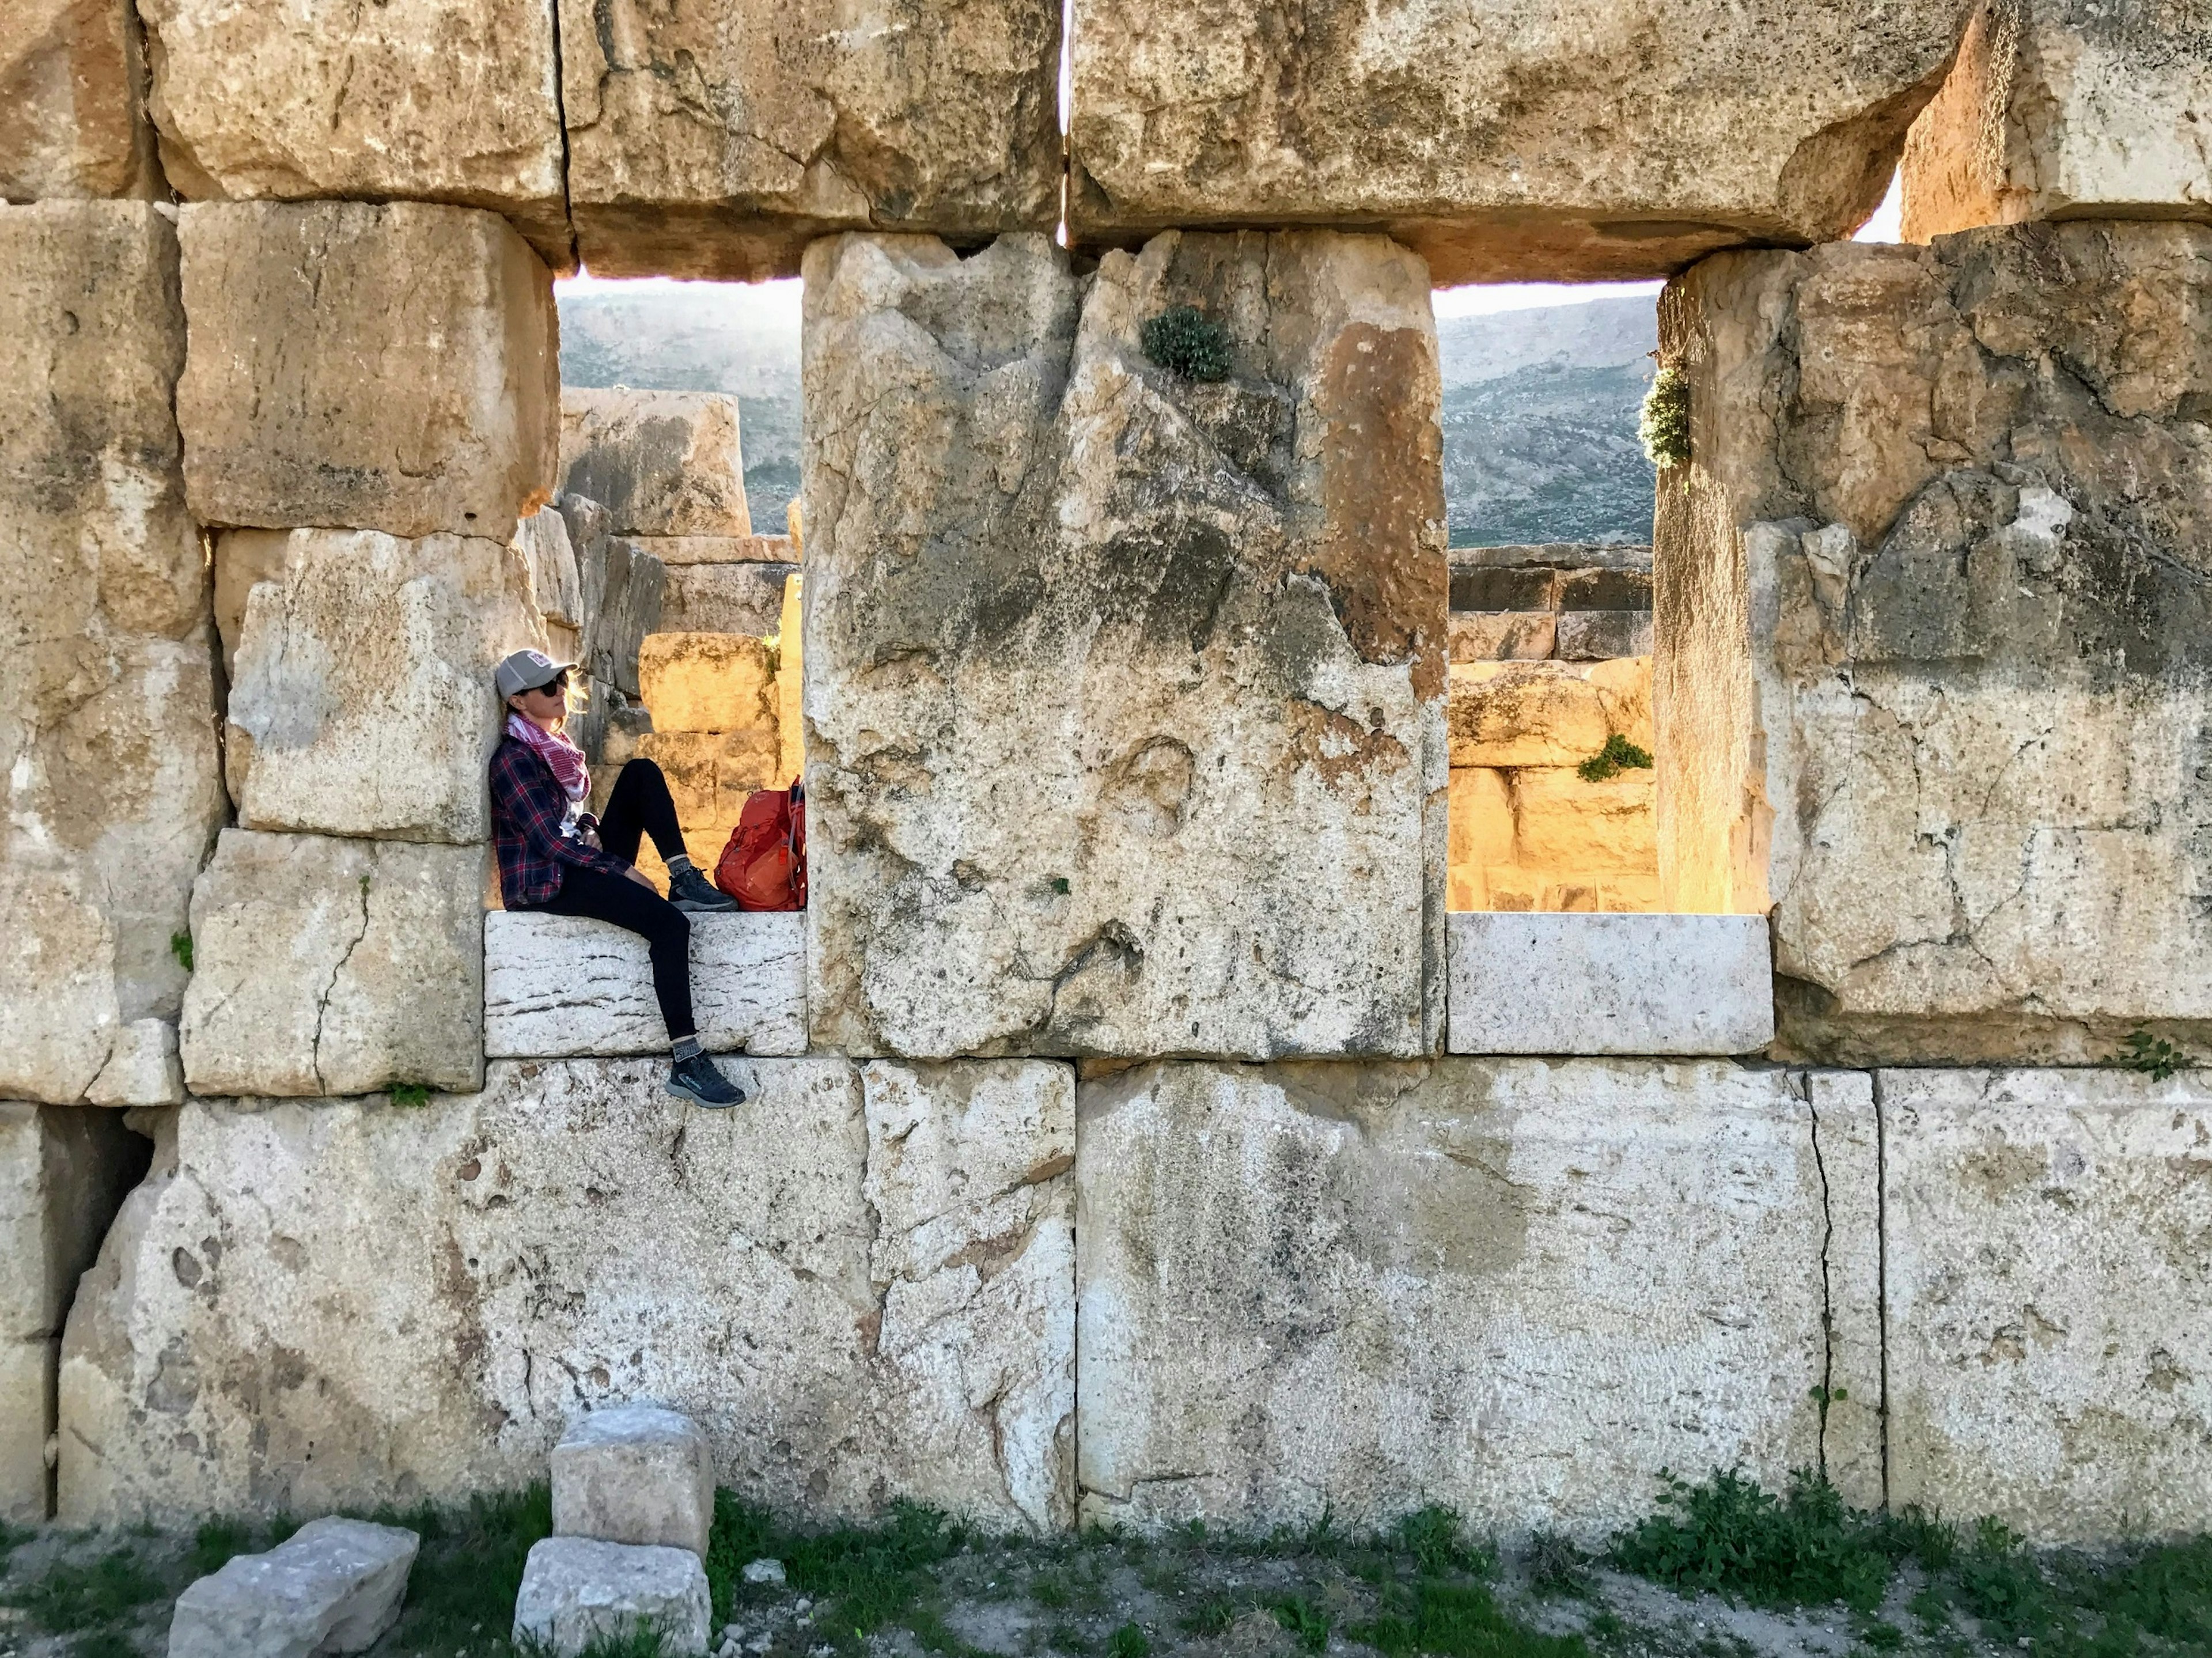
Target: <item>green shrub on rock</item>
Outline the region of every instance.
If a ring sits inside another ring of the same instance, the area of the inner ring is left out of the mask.
[[[1145,354],[1158,365],[1184,379],[1201,382],[1218,382],[1227,379],[1231,367],[1227,331],[1192,306],[1182,305],[1169,308],[1145,322],[1139,334]]]

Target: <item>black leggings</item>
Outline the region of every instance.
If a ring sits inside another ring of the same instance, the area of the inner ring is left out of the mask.
[[[696,1035],[689,974],[690,921],[686,914],[637,880],[564,864],[561,887],[544,902],[515,908],[607,920],[647,940],[656,997],[672,1042]],[[599,829],[602,847],[611,855],[634,864],[643,834],[648,833],[665,861],[685,852],[678,822],[665,780],[655,762],[641,758],[627,762],[611,792]]]

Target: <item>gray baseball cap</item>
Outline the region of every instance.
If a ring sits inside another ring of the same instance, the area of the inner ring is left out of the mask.
[[[539,651],[526,649],[511,653],[497,665],[495,677],[498,693],[502,700],[549,685],[575,665],[558,663]]]

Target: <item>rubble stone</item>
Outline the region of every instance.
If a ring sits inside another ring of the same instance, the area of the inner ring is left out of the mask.
[[[184,304],[191,319],[191,349],[176,393],[189,503],[203,522],[223,526],[371,528],[407,538],[447,532],[505,542],[551,495],[558,448],[557,331],[548,270],[510,226],[493,214],[439,204],[332,203],[201,203],[181,210]]]
[[[1068,219],[1078,242],[1129,240],[1157,229],[1326,222],[1377,228],[1421,253],[1439,284],[1536,277],[1549,281],[1663,276],[1714,248],[1754,241],[1800,245],[1848,236],[1881,202],[1908,125],[1947,70],[1968,6],[1955,0],[1905,9],[1820,7],[1790,0],[1692,7],[1600,0],[1501,13],[1437,5],[1397,9],[1386,23],[1358,0],[1288,5],[1206,0],[1164,10],[1079,0],[1075,11]]]
[[[1765,917],[1711,915],[1474,914],[1449,918],[1449,1052],[1474,1054],[1743,1054],[1761,1051],[1773,1035],[1773,1007]]]
[[[665,567],[659,627],[663,631],[738,634],[764,637],[778,633],[786,580],[797,572],[794,565],[745,562]],[[798,634],[788,635],[795,653]]]
[[[138,94],[144,71],[137,26],[128,0],[22,0],[10,8],[9,36],[0,42],[0,201],[28,202],[56,198],[151,197],[161,192],[153,133]]]
[[[214,857],[195,886],[191,907],[196,968],[185,999],[180,1046],[186,1079],[193,1093],[289,1096],[363,1094],[398,1084],[462,1090],[479,1086],[483,1072],[483,896],[490,877],[487,849],[233,829],[223,830]]]
[[[660,632],[646,637],[640,649],[640,686],[643,699],[653,715],[656,732],[738,732],[775,728],[774,668],[763,638],[708,633]]]
[[[723,393],[565,386],[561,389],[561,489],[600,502],[608,511],[610,530],[616,535],[659,537],[750,537],[752,531],[744,489],[738,400]]]
[[[1662,350],[1690,388],[1691,459],[1662,472],[1658,503],[1660,868],[1668,909],[1773,914],[1781,1052],[1833,1061],[2100,1060],[2143,1024],[2195,1045],[2212,1038],[2212,930],[2202,842],[2212,802],[2203,735],[2212,722],[2212,581],[2203,568],[2212,456],[2202,414],[2212,391],[2212,227],[2111,222],[1970,232],[1929,247],[1838,245],[1811,252],[1719,255],[1677,282],[1662,302]]]
[[[1057,106],[1060,10],[1055,0],[1021,0],[942,10],[905,3],[861,18],[829,0],[744,0],[709,10],[670,9],[626,0],[560,0],[563,87],[570,155],[568,185],[581,257],[595,273],[750,280],[796,275],[808,240],[836,229],[908,229],[974,239],[1011,229],[1050,230],[1060,213],[1061,154]]]
[[[706,1435],[681,1412],[635,1404],[592,1411],[571,1424],[550,1455],[553,1522],[556,1534],[635,1546],[655,1546],[683,1550],[704,1558],[714,1516],[714,1476]]]
[[[1159,237],[1139,255],[1109,254],[1078,303],[1063,256],[1043,237],[1008,237],[963,260],[934,240],[846,236],[808,252],[806,701],[811,1019],[815,1041],[856,1053],[1417,1054],[1433,1045],[1439,1011],[1446,757],[1443,736],[1444,565],[1436,340],[1421,263],[1383,240],[1303,233],[1267,237]],[[1143,325],[1182,303],[1201,306],[1226,328],[1233,372],[1221,383],[1186,381],[1145,356]]]
[[[313,1658],[313,1655],[365,1652],[398,1620],[420,1543],[415,1532],[354,1519],[326,1516],[309,1522],[274,1549],[258,1555],[240,1555],[186,1588],[176,1600],[167,1650],[172,1658]]]
[[[1975,12],[1952,72],[1909,133],[1900,170],[1903,238],[1911,242],[1979,226],[2065,218],[2212,217],[2212,32],[2195,5],[2113,7],[2090,0],[1993,0]]]
[[[7,810],[0,842],[0,1096],[64,1102],[82,1100],[142,1019],[174,1020],[186,975],[179,949],[191,880],[227,812],[220,782],[204,547],[184,504],[178,430],[169,405],[185,348],[174,228],[148,203],[57,201],[0,208],[0,263],[9,272],[0,308],[0,614],[8,617],[8,648],[0,653],[0,747]]]
[[[1443,1503],[1485,1532],[1556,1527],[1589,1540],[1648,1512],[1659,1470],[1734,1466],[1774,1489],[1820,1455],[1826,1210],[1812,1117],[1793,1076],[1713,1062],[1450,1060],[1414,1064],[1151,1064],[1081,1085],[1079,1443],[1084,1521],[1150,1530],[1197,1518],[1259,1531],[1277,1524],[1385,1525],[1425,1503]]]
[[[79,1295],[63,1355],[60,1505],[70,1522],[438,1502],[540,1479],[562,1424],[599,1406],[648,1398],[686,1412],[707,1431],[722,1481],[794,1516],[860,1518],[902,1497],[1000,1530],[1063,1530],[1073,1521],[1073,1069],[1043,1061],[861,1066],[836,1058],[750,1060],[731,1066],[755,1101],[744,1110],[705,1114],[665,1092],[665,1058],[497,1063],[483,1090],[409,1108],[378,1100],[190,1101],[170,1117],[167,1152],[131,1198]]]
[[[681,1548],[634,1546],[557,1535],[540,1540],[530,1550],[515,1611],[512,1637],[516,1646],[560,1658],[576,1658],[613,1642],[632,1639],[641,1624],[659,1637],[659,1649],[676,1658],[703,1658],[709,1647],[712,1617],[710,1587],[699,1556]]]
[[[653,990],[645,941],[609,923],[523,911],[495,911],[484,916],[485,1052],[493,1059],[665,1054],[670,1042]],[[692,915],[690,971],[699,1037],[708,1052],[794,1055],[806,1051],[805,918],[795,912]]]
[[[2212,1296],[2203,1273],[2203,1240],[2212,1233],[2212,1091],[2201,1071],[2161,1081],[2113,1070],[1978,1072],[1929,1069],[1880,1072],[1884,1133],[1890,1500],[1950,1515],[1991,1515],[2038,1541],[2074,1542],[2203,1530],[2212,1519]]]
[[[466,844],[491,838],[488,766],[501,729],[493,669],[510,651],[547,643],[532,598],[532,574],[520,548],[486,539],[441,535],[406,541],[372,531],[297,530],[285,538],[281,570],[248,591],[229,697],[227,768],[241,825],[249,829],[374,836]]]

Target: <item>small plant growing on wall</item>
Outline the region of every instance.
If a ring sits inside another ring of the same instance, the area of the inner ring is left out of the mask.
[[[185,971],[190,974],[193,969],[194,959],[193,943],[189,932],[173,932],[169,942],[170,951]]]
[[[1647,392],[1640,415],[1638,435],[1646,453],[1656,467],[1663,471],[1687,462],[1690,458],[1690,390],[1687,378],[1675,366],[1662,363]]]
[[[1609,737],[1600,752],[1582,762],[1577,768],[1577,774],[1583,780],[1595,783],[1611,780],[1625,769],[1649,768],[1654,764],[1650,753],[1617,732]]]
[[[2178,1070],[2191,1063],[2187,1054],[2171,1041],[2154,1036],[2145,1029],[2136,1029],[2124,1040],[2117,1062],[2124,1067],[2145,1073],[2156,1081],[2166,1081]]]
[[[1217,382],[1227,380],[1231,367],[1230,343],[1226,330],[1193,307],[1185,304],[1169,308],[1145,322],[1139,334],[1145,354],[1155,363],[1182,378],[1199,382]]]

